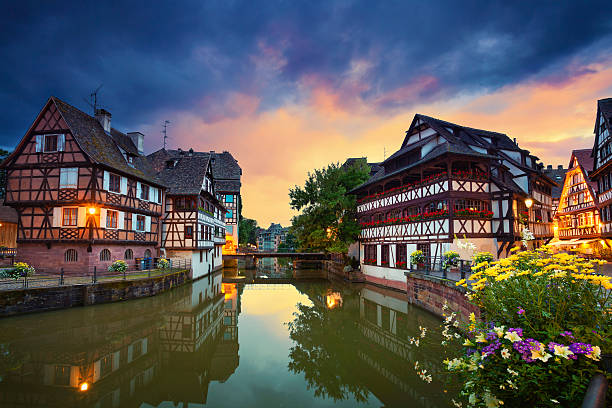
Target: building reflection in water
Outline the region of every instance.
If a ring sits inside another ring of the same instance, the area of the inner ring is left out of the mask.
[[[139,406],[144,402],[156,406],[165,401],[205,403],[210,381],[226,381],[239,364],[237,319],[240,309],[240,293],[236,286],[223,284],[220,272],[157,297],[136,301],[5,319],[0,324],[0,407],[100,407]]]

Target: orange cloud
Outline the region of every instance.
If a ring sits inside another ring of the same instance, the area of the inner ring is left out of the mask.
[[[273,110],[260,111],[258,98],[236,93],[221,101],[208,101],[200,105],[204,111],[207,105],[216,103],[230,107],[231,115],[201,115],[191,112],[169,112],[164,115],[173,119],[172,135],[175,141],[170,147],[193,148],[197,150],[230,150],[243,169],[243,215],[257,220],[261,226],[267,227],[273,221],[287,226],[293,213],[289,208],[288,189],[295,185],[302,185],[309,171],[351,157],[367,156],[370,161],[380,161],[398,149],[415,113],[423,113],[461,124],[507,133],[512,138],[517,138],[521,146],[531,150],[547,164],[567,163],[571,149],[590,147],[597,99],[612,95],[612,64],[586,66],[582,74],[555,84],[530,81],[482,95],[465,95],[452,99],[417,105],[409,110],[380,113],[380,107],[358,98],[349,103],[343,99],[347,95],[316,79],[306,80],[300,84],[309,94],[303,101],[290,103]],[[410,93],[438,85],[435,79],[426,77],[406,87],[378,97],[379,101],[393,101],[410,99]],[[357,90],[366,88],[359,79],[367,67],[357,66],[355,75],[349,79]],[[156,128],[150,128],[149,134],[157,134]]]

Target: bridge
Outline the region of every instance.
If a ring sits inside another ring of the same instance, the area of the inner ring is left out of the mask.
[[[330,255],[325,253],[317,253],[295,252],[242,252],[244,253],[228,254],[222,254],[223,259],[239,259],[244,260],[248,259],[271,258],[294,258],[302,260],[326,260],[330,259]]]

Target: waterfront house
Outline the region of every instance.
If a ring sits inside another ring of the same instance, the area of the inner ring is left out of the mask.
[[[227,150],[221,153],[211,152],[214,158],[213,164],[214,186],[218,198],[226,208],[225,218],[226,230],[226,243],[223,248],[223,254],[231,254],[235,253],[239,245],[239,225],[242,201],[240,191],[242,170],[238,164],[237,160]]]
[[[212,164],[214,157],[211,153],[196,153],[192,150],[171,152],[162,149],[147,156],[159,178],[167,187],[160,247],[167,257],[175,259],[183,259],[191,261],[194,278],[200,277],[222,267],[222,248],[225,243],[225,224],[224,220],[225,208],[218,200],[214,187]]]
[[[597,184],[597,204],[599,208],[601,220],[601,235],[605,238],[612,238],[612,127],[612,98],[598,100],[594,132],[595,136],[594,143],[591,154],[593,159],[593,169],[590,175],[590,179]]]
[[[555,218],[557,229],[558,241],[551,244],[562,249],[577,248],[592,253],[594,248],[601,246],[600,240],[601,234],[599,209],[596,202],[597,184],[588,177],[593,167],[592,149],[581,149],[572,151],[568,169],[566,173],[560,198],[559,205]]]
[[[287,229],[282,227],[280,224],[272,223],[268,229],[262,229],[258,232],[257,237],[257,248],[259,252],[276,252],[278,249],[278,245],[283,242],[286,238]]]
[[[113,260],[121,259],[132,264],[136,258],[150,258],[158,256],[160,219],[162,212],[165,186],[157,177],[143,153],[144,134],[137,132],[123,133],[111,127],[111,113],[99,108],[93,117],[54,97],[50,97],[14,151],[2,164],[7,173],[7,180],[5,204],[15,209],[18,215],[17,243],[18,247],[17,258],[31,264],[39,271],[58,271],[63,267],[67,272],[86,273],[97,267],[106,268]]]
[[[362,271],[369,280],[400,287],[405,287],[404,269],[409,268],[410,253],[421,250],[433,265],[447,250],[456,250],[464,257],[470,255],[458,247],[458,239],[467,238],[476,245],[477,251],[487,251],[498,257],[504,257],[520,239],[523,228],[528,227],[535,237],[535,247],[548,242],[553,236],[552,202],[551,189],[557,184],[543,174],[538,158],[522,148],[505,134],[462,126],[423,115],[416,114],[398,151],[379,164],[380,168],[369,180],[351,191],[358,199],[357,216],[362,228],[359,239]]]

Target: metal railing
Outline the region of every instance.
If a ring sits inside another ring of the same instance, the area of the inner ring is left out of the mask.
[[[53,272],[37,271],[36,275],[20,277],[16,279],[4,278],[0,278],[0,291],[21,289],[66,286],[82,284],[90,284],[129,280],[134,280],[165,276],[179,271],[191,268],[191,260],[179,259],[169,259],[170,265],[168,268],[157,268],[155,262],[145,263],[142,262],[130,264],[124,272],[109,271],[107,267],[92,266],[88,268],[70,267],[66,266],[61,268],[59,273]]]

